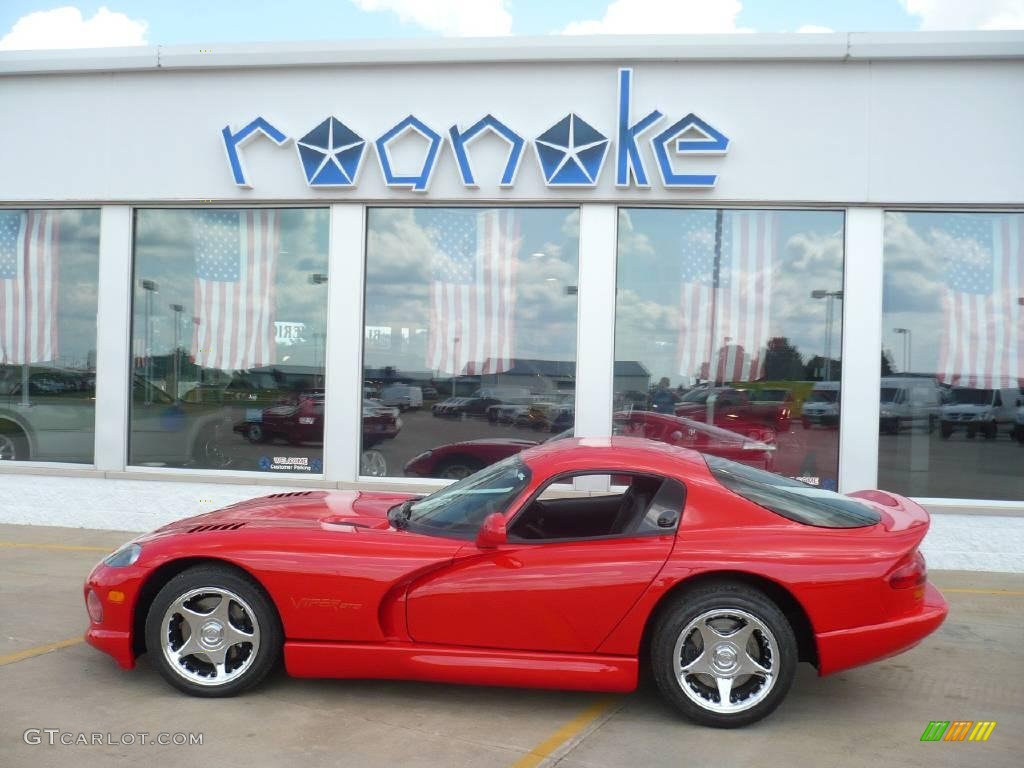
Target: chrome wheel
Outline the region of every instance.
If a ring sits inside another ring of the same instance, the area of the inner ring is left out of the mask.
[[[0,461],[12,461],[17,459],[18,453],[17,445],[13,438],[8,433],[0,433]]]
[[[376,477],[384,477],[387,473],[387,464],[385,456],[379,451],[373,449],[362,451],[360,463],[360,474],[365,476]]]
[[[256,659],[260,648],[260,629],[255,613],[249,605],[235,593],[220,587],[202,587],[185,592],[172,602],[165,612],[161,624],[162,647],[164,656],[172,670],[186,680],[199,685],[211,687],[225,685],[245,673]]]
[[[764,700],[772,690],[777,679],[780,660],[778,643],[766,624],[750,613],[734,609],[716,609],[704,613],[689,622],[678,637],[674,648],[675,677],[684,694],[702,709],[719,714],[730,714],[748,710]]]

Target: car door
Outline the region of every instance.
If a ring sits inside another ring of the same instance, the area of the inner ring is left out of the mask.
[[[479,550],[473,542],[462,548],[451,565],[413,583],[407,597],[407,619],[410,636],[417,642],[426,643],[549,652],[594,652],[640,597],[660,571],[672,550],[685,492],[677,481],[673,481],[669,494],[656,493],[644,517],[645,527],[630,534],[591,538],[509,542],[494,549]],[[657,521],[664,514],[671,527],[658,527]],[[583,510],[590,498],[573,499]]]

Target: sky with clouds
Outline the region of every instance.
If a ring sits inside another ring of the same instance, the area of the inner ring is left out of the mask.
[[[1024,29],[1024,0],[836,0],[826,3],[815,0],[564,0],[556,4],[546,0],[291,0],[287,3],[273,3],[262,0],[177,0],[110,0],[106,3],[85,2],[63,5],[57,0],[5,0],[0,6],[0,50],[279,40],[573,34],[884,31]]]

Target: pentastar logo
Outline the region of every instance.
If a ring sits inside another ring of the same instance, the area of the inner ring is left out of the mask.
[[[617,119],[614,146],[611,138],[574,111],[560,117],[530,142],[547,188],[591,188],[597,185],[609,155],[614,155],[616,187],[650,188],[650,175],[640,150],[641,142],[666,116],[655,108],[636,121],[632,115],[633,70],[625,67],[618,71]],[[497,186],[513,188],[528,142],[523,136],[490,113],[463,129],[457,123],[440,132],[412,114],[402,118],[372,141],[378,169],[387,187],[426,193],[445,146],[449,146],[465,188],[477,188],[480,182],[472,164],[472,142],[488,133],[494,134],[509,146]],[[355,189],[368,152],[368,140],[354,127],[331,114],[295,140],[263,116],[257,116],[238,129],[226,125],[221,132],[230,172],[236,185],[252,189],[241,151],[246,143],[262,137],[281,147],[294,144],[299,167],[309,187],[316,189]],[[684,165],[686,156],[726,154],[730,141],[726,135],[692,112],[648,137],[660,184],[667,189],[706,189],[716,186],[718,174],[681,172],[677,165]],[[400,169],[392,156],[393,146],[411,136],[419,137],[423,152],[412,168]]]

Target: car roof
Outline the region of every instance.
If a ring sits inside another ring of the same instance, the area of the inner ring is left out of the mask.
[[[519,454],[522,460],[539,470],[560,472],[593,470],[640,471],[655,472],[669,476],[681,476],[695,473],[706,476],[709,472],[701,454],[693,450],[643,438],[614,436],[598,438],[569,438],[543,443]]]

